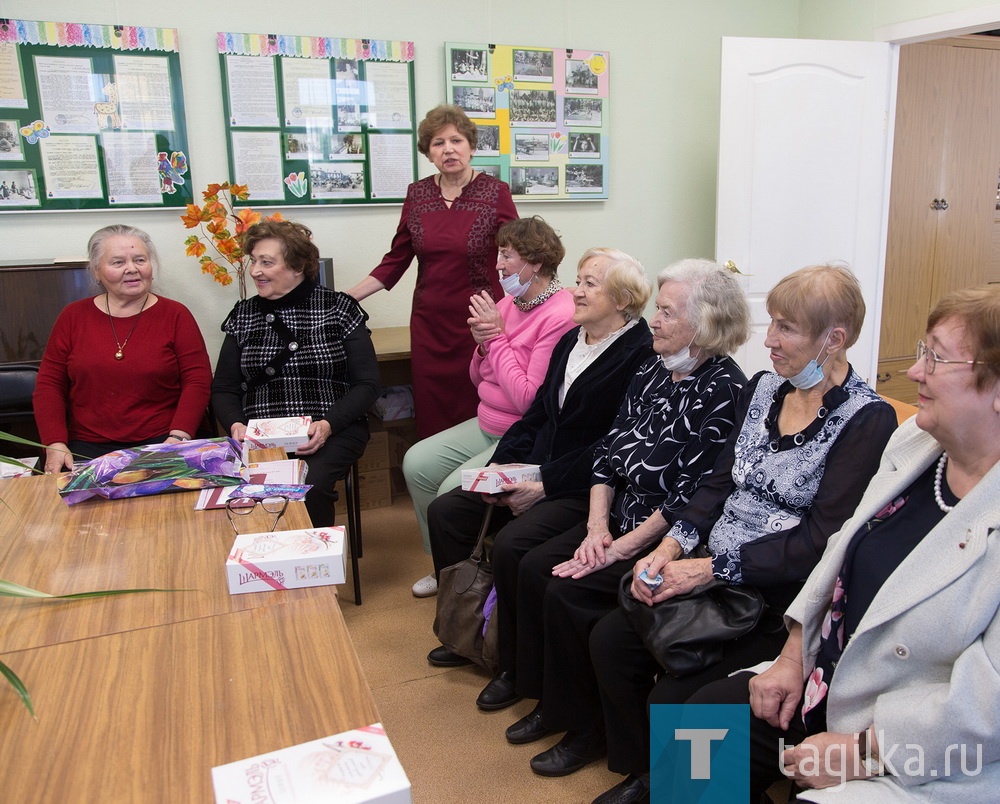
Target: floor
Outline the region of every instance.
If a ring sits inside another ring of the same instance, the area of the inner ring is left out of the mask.
[[[410,780],[414,804],[443,804],[472,801],[490,804],[587,803],[623,778],[597,762],[570,776],[559,779],[542,778],[530,772],[529,759],[558,741],[559,734],[530,745],[512,746],[504,739],[504,729],[533,708],[534,701],[524,701],[502,712],[486,713],[476,709],[475,698],[489,679],[485,672],[473,667],[446,669],[429,666],[425,654],[437,644],[432,630],[437,598],[415,599],[409,590],[412,583],[432,570],[430,557],[424,554],[409,497],[395,497],[393,507],[363,511],[362,606],[354,606],[351,582],[340,588],[340,604],[385,727]]]

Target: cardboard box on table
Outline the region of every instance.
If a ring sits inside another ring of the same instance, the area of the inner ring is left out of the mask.
[[[338,584],[345,583],[345,529],[341,526],[265,533],[240,534],[236,539],[226,563],[227,579],[230,593],[234,594]]]
[[[411,804],[410,784],[381,723],[369,726],[212,768],[216,804],[250,804],[258,802],[273,804],[394,804]]]

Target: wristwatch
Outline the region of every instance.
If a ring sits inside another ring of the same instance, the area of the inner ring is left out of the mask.
[[[884,764],[879,756],[872,754],[872,748],[869,738],[869,730],[866,729],[858,733],[858,750],[861,763],[867,773],[872,776],[883,776],[885,772]]]

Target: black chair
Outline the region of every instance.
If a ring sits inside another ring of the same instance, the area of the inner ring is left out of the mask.
[[[0,424],[19,423],[33,420],[34,416],[33,412],[32,397],[38,372],[38,365],[13,363],[11,364],[0,364]]]
[[[362,602],[361,595],[359,567],[358,561],[362,556],[362,542],[360,496],[360,484],[358,463],[354,461],[344,479],[347,514],[347,523],[346,528],[351,558],[355,600],[356,605],[360,606]]]

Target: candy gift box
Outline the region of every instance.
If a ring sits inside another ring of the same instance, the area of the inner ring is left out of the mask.
[[[284,448],[290,453],[309,440],[308,429],[312,422],[311,416],[293,416],[276,418],[252,419],[248,422],[243,445],[244,462],[247,462],[247,452],[251,450],[279,447]]]
[[[241,534],[236,539],[226,563],[228,586],[231,594],[309,587],[345,583],[345,532],[342,526],[276,532]]]
[[[501,486],[524,481],[541,481],[540,466],[532,464],[507,464],[492,467],[462,470],[461,477],[461,486],[463,490],[490,494],[501,493]]]
[[[259,801],[274,804],[329,804],[411,804],[410,784],[381,723],[369,726],[212,768],[216,804],[251,804]]]

